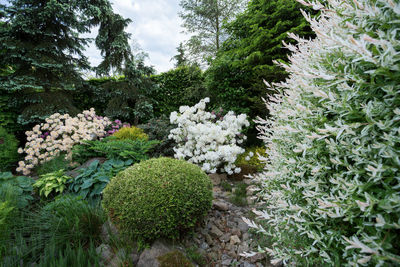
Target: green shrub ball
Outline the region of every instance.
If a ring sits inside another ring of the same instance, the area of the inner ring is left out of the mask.
[[[14,135],[8,133],[4,128],[0,127],[0,172],[10,171],[16,164],[18,157],[17,149],[18,147],[18,142]]]
[[[155,158],[136,164],[121,172],[111,180],[103,192],[103,206],[108,212],[112,220],[117,226],[121,232],[138,241],[150,242],[158,238],[178,239],[191,230],[206,215],[212,204],[212,184],[209,177],[197,166],[186,161],[169,158]]]

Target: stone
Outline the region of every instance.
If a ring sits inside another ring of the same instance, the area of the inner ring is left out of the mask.
[[[217,226],[213,225],[212,226],[210,232],[211,235],[218,238],[219,237],[223,235],[223,233]]]
[[[172,251],[173,249],[162,242],[161,241],[157,241],[152,244],[151,248],[149,248],[145,249],[141,254],[138,261],[137,266],[138,267],[159,267],[160,265],[157,259],[157,258],[166,254]]]
[[[207,242],[203,242],[200,244],[200,248],[204,250],[208,249],[209,248],[209,244],[208,246]]]
[[[221,257],[221,262],[222,266],[229,266],[231,264],[232,260],[231,256],[230,258],[229,255],[225,254],[224,253]]]
[[[233,236],[234,235],[238,236],[239,239],[242,235],[242,231],[241,233],[240,229],[236,228],[232,228],[231,232]]]
[[[248,234],[247,232],[243,234],[242,239],[244,241],[246,241],[250,239],[250,237],[249,232]]]
[[[225,202],[217,200],[213,200],[212,204],[214,205],[212,206],[218,210],[223,211],[227,211],[229,208],[228,204]]]
[[[230,237],[230,244],[234,245],[241,242],[241,241],[237,235],[234,235]]]
[[[246,261],[243,263],[243,267],[258,267],[254,264],[250,263]]]
[[[216,186],[220,185],[221,181],[221,178],[219,174],[213,173],[215,174],[208,174],[208,175],[210,178],[214,186]]]
[[[221,242],[225,242],[225,243],[229,241],[230,239],[230,233],[226,233],[222,235],[219,239]]]
[[[104,262],[110,262],[111,258],[112,260],[113,254],[110,246],[105,244],[102,244],[96,248],[96,252]]]
[[[104,242],[109,243],[111,238],[117,238],[118,236],[118,230],[113,223],[109,220],[102,225],[101,230],[101,237]]]
[[[238,218],[237,221],[238,228],[244,233],[248,231],[249,227],[241,218]]]
[[[213,243],[213,240],[209,234],[205,234],[207,235],[204,235],[207,243],[210,245],[214,244]]]

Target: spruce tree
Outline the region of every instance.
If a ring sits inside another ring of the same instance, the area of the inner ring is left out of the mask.
[[[82,34],[90,32],[93,27],[100,26],[99,35],[96,39],[96,45],[102,51],[103,61],[97,69],[98,73],[105,73],[111,69],[121,69],[123,63],[129,61],[131,54],[128,42],[129,36],[123,31],[129,21],[113,13],[109,0],[10,0],[7,5],[0,5],[0,13],[5,24],[0,29],[0,62],[6,62],[12,71],[5,75],[0,75],[0,91],[12,94],[15,102],[9,104],[16,106],[21,112],[18,119],[21,124],[31,124],[55,112],[68,113],[74,114],[78,112],[71,101],[70,92],[80,87],[83,81],[81,71],[92,70],[84,53],[85,48],[91,40],[87,38],[82,38]]]

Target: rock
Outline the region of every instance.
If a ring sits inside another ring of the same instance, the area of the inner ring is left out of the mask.
[[[223,235],[223,232],[216,226],[214,225],[211,227],[210,234],[213,236],[218,238],[219,237]]]
[[[221,262],[222,266],[229,266],[231,264],[232,260],[228,255],[224,254],[223,254],[221,258]]]
[[[254,264],[250,263],[246,261],[246,262],[243,263],[243,267],[258,267]]]
[[[112,260],[113,254],[110,246],[105,244],[102,244],[96,248],[96,252],[104,262],[110,262],[111,258]]]
[[[233,245],[234,245],[241,242],[241,241],[237,235],[234,235],[230,237],[230,244]]]
[[[171,248],[162,242],[161,241],[157,241],[153,243],[152,247],[143,251],[140,256],[137,265],[137,267],[158,267],[160,266],[158,261],[157,258],[166,254],[172,251],[172,248]]]
[[[231,231],[232,235],[234,235],[238,236],[239,239],[242,235],[241,231],[237,228],[233,228]]]
[[[226,211],[230,208],[229,207],[227,203],[222,201],[216,200],[215,199],[212,203],[214,208],[218,209],[216,210]]]
[[[219,174],[213,173],[215,174],[208,174],[208,175],[210,178],[214,186],[216,186],[220,185],[221,181],[221,178]]]
[[[101,230],[101,237],[104,242],[109,243],[110,239],[113,238],[117,238],[118,236],[118,231],[116,227],[112,223],[109,219],[108,221],[103,224]]]
[[[229,241],[230,239],[230,233],[226,233],[219,238],[219,239],[221,242],[225,242],[225,243]]]
[[[213,244],[213,240],[209,234],[206,234],[205,237],[206,241],[208,244],[209,245]]]
[[[249,240],[250,239],[249,232],[248,234],[247,232],[243,234],[242,240],[245,241]]]
[[[200,248],[204,250],[208,249],[209,248],[209,244],[208,246],[207,242],[203,242],[200,244]]]
[[[235,221],[237,221],[238,228],[244,233],[248,231],[249,227],[241,218],[239,218]]]

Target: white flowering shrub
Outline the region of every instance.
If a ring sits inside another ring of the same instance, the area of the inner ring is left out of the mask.
[[[177,128],[171,130],[169,138],[174,140],[178,144],[174,148],[175,158],[184,159],[201,167],[203,171],[210,173],[214,173],[218,170],[231,174],[240,172],[240,168],[236,167],[234,163],[237,156],[245,151],[244,149],[239,146],[247,137],[241,133],[244,127],[249,125],[246,115],[242,114],[237,116],[231,111],[219,119],[214,113],[205,111],[206,103],[209,102],[209,98],[205,98],[193,107],[181,106],[179,112],[172,112],[170,115],[170,122],[177,125]]]
[[[266,143],[268,156],[264,173],[257,177],[262,184],[262,191],[260,195],[265,203],[265,208],[256,212],[260,220],[255,222],[247,221],[252,227],[272,238],[273,245],[262,250],[272,255],[275,261],[282,260],[290,265],[296,262],[298,266],[399,266],[400,262],[400,2],[391,0],[329,0],[320,2],[299,1],[322,10],[318,19],[308,18],[317,36],[315,40],[306,40],[293,36],[298,42],[298,46],[286,45],[293,53],[290,57],[290,64],[282,65],[291,75],[285,82],[272,87],[282,93],[271,98],[267,105],[271,115],[271,119],[259,120],[260,133]]]
[[[84,140],[93,140],[97,138],[101,138],[107,136],[106,127],[110,125],[111,121],[106,117],[97,116],[93,108],[85,111],[75,117],[71,117],[67,114],[62,115],[58,113],[53,114],[42,123],[33,127],[32,131],[26,131],[27,141],[24,149],[19,148],[18,152],[26,154],[24,161],[19,161],[19,166],[16,171],[28,175],[35,166],[50,160],[57,156],[62,152],[65,152],[68,159],[73,145],[77,144]]]

